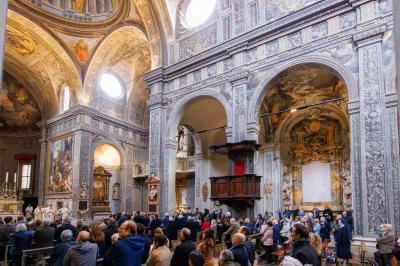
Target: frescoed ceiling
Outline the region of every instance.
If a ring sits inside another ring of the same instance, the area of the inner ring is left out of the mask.
[[[39,130],[37,123],[41,121],[41,114],[38,105],[28,90],[28,89],[12,76],[6,72],[4,72],[2,84],[2,90],[0,98],[0,131],[15,132],[24,131],[22,132],[27,132]]]

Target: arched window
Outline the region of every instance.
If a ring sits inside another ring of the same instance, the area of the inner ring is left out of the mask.
[[[191,0],[188,4],[186,9],[184,12],[184,26],[190,29],[199,26],[209,19],[209,18],[213,13],[216,7],[216,0]]]
[[[106,72],[101,75],[100,80],[100,87],[102,91],[112,98],[116,99],[121,98],[122,94],[123,96],[123,91],[121,83],[117,77],[113,73],[109,72]]]
[[[63,112],[67,111],[70,107],[70,88],[68,86],[64,86],[62,91],[61,104],[61,112]]]

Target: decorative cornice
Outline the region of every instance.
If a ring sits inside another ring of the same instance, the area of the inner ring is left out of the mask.
[[[100,120],[107,123],[125,130],[144,135],[148,134],[148,129],[143,128],[132,124],[104,114],[97,110],[87,106],[81,105],[76,105],[69,110],[48,120],[47,123],[47,127],[52,127],[64,122],[66,120],[74,118],[80,115],[87,115],[94,119]]]
[[[387,30],[387,25],[379,25],[379,26],[367,29],[361,29],[360,32],[353,35],[353,40],[356,44],[359,48],[360,47],[382,40],[383,35]]]

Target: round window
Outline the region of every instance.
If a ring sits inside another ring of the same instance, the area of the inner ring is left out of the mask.
[[[109,96],[113,98],[119,98],[121,97],[123,92],[121,84],[117,77],[113,74],[108,72],[102,74],[100,80],[100,87],[102,90],[104,92]]]
[[[191,0],[187,6],[184,16],[185,25],[184,26],[188,28],[193,28],[198,26],[205,22],[213,13],[216,7],[216,0]]]

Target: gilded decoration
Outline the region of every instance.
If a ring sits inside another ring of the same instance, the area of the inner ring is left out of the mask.
[[[109,203],[109,184],[112,174],[106,170],[105,169],[105,168],[101,166],[97,166],[94,171],[93,186],[93,195],[92,199],[93,211],[96,212],[106,212],[110,210]]]
[[[343,81],[325,69],[312,65],[301,65],[286,70],[277,77],[268,91],[262,106],[262,113],[274,113],[263,118],[263,123],[265,130],[265,138],[266,142],[280,141],[283,163],[283,177],[282,200],[284,205],[311,206],[315,204],[324,204],[320,202],[304,202],[304,191],[309,188],[303,188],[303,166],[318,162],[322,165],[329,165],[328,173],[330,177],[331,192],[327,196],[330,202],[324,202],[332,205],[334,209],[351,208],[351,188],[349,158],[349,144],[346,100],[348,96],[346,87]],[[304,106],[341,98],[345,99],[338,103],[297,110]]]
[[[22,55],[26,55],[31,54],[35,51],[36,47],[35,42],[31,38],[24,34],[16,30],[12,29],[6,29],[6,43],[8,44],[20,54]]]

